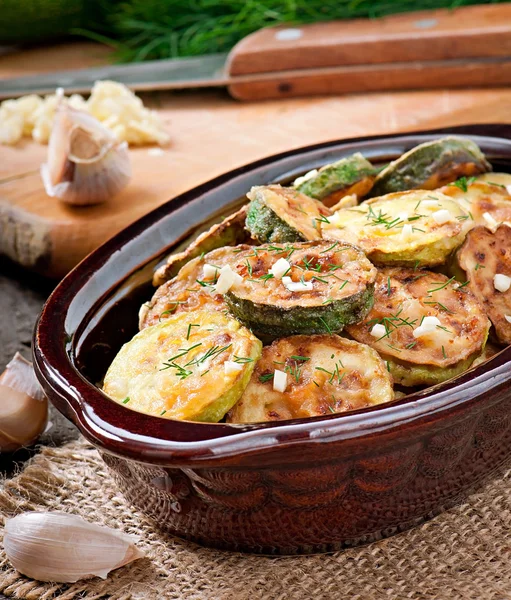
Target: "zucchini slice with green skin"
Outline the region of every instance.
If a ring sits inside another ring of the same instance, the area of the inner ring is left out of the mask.
[[[233,246],[250,241],[250,236],[245,227],[245,223],[248,207],[248,205],[243,207],[217,224],[213,225],[210,229],[200,234],[184,251],[169,256],[166,263],[157,269],[153,277],[153,284],[156,288],[176,276],[181,268],[192,259],[218,248],[226,246]]]
[[[242,282],[227,292],[225,299],[232,313],[255,332],[267,339],[302,333],[310,334],[341,331],[346,324],[356,322],[364,317],[372,306],[373,288],[377,270],[367,259],[361,250],[353,246],[334,242],[308,242],[289,245],[266,245],[253,248],[253,252],[245,253],[229,266],[242,278]],[[281,278],[272,275],[273,266],[281,259],[287,260],[289,267]]]
[[[357,153],[330,164],[323,166],[314,176],[298,179],[294,186],[302,193],[308,196],[322,201],[325,205],[330,207],[337,203],[344,196],[355,194],[360,198],[368,194],[372,187],[376,176],[375,167],[359,153]]]
[[[478,180],[471,178],[457,182],[444,187],[439,191],[455,200],[469,213],[474,225],[483,225],[493,230],[501,223],[506,221],[511,222],[511,196],[504,186],[486,181]]]
[[[177,276],[160,286],[156,291],[150,301],[143,304],[139,312],[139,330],[157,324],[175,314],[199,310],[227,310],[222,294],[212,294],[210,290],[215,281],[215,274],[224,266],[232,262],[242,253],[251,249],[250,245],[239,245],[235,247],[222,247],[191,260],[182,267]],[[219,269],[212,275],[205,273],[205,265],[211,265]]]
[[[511,324],[506,318],[506,314],[511,322],[511,289],[505,292],[499,291],[495,288],[494,278],[496,274],[511,276],[511,227],[501,224],[494,233],[484,227],[477,227],[470,231],[464,243],[456,254],[458,265],[464,271],[469,282],[467,286],[482,305],[485,313],[489,318],[494,326],[497,338],[502,343],[511,345]]]
[[[312,336],[294,336],[277,340],[270,346],[265,347],[244,394],[228,415],[227,422],[244,423],[281,420],[325,415],[363,408],[391,401],[394,397],[391,377],[378,353],[366,345],[334,335],[316,335]],[[274,386],[275,370],[286,372],[286,386],[284,391],[275,391]]]
[[[432,266],[444,263],[448,255],[462,243],[467,231],[474,224],[469,215],[457,202],[437,191],[414,190],[391,194],[364,202],[356,207],[340,210],[322,224],[323,238],[355,244],[364,250],[371,261],[380,264],[393,264],[405,266]]]
[[[391,163],[384,169],[377,176],[370,194],[373,197],[400,191],[415,189],[421,189],[432,190],[454,181],[464,176],[469,177],[493,170],[477,145],[469,139],[455,136],[450,136],[437,140],[421,144],[413,148]]]
[[[254,186],[246,196],[251,200],[248,210],[246,221],[246,226],[253,236],[262,243],[281,243],[321,239],[320,224],[330,213],[329,209],[319,202],[307,196],[292,188],[288,188],[278,185]]]
[[[131,409],[151,415],[174,419],[213,422],[219,421],[241,396],[249,381],[256,362],[261,354],[262,344],[253,334],[236,320],[218,312],[208,311],[198,311],[171,316],[161,324],[146,328],[123,346],[110,366],[104,380],[103,390],[109,397]]]
[[[480,304],[466,286],[462,287],[456,281],[438,273],[409,269],[385,268],[380,270],[376,281],[374,306],[363,322],[348,327],[347,332],[357,341],[368,344],[378,352],[387,363],[395,382],[405,386],[432,385],[442,382],[466,370],[484,349],[490,324]],[[431,331],[421,332],[425,317],[436,317],[439,324],[433,324]]]

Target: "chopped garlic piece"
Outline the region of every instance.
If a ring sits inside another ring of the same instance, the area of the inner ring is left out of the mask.
[[[490,213],[486,212],[482,215],[485,221],[488,228],[493,232],[496,230],[499,224]]]
[[[317,169],[313,169],[308,172],[302,176],[298,177],[293,183],[293,187],[298,187],[310,179],[314,177],[318,174],[318,170]]]
[[[422,208],[431,208],[439,206],[439,204],[440,204],[438,200],[434,200],[430,199],[431,200],[424,200],[421,202],[419,207]]]
[[[425,316],[422,322],[418,327],[413,330],[413,337],[418,338],[431,333],[435,331],[437,327],[441,325],[441,321],[437,317],[433,316]]]
[[[273,382],[273,390],[283,393],[286,391],[287,385],[287,373],[281,370],[275,369],[274,373]]]
[[[386,335],[386,329],[384,325],[382,324],[375,324],[372,328],[370,332],[370,335],[376,338],[380,338]]]
[[[229,265],[226,265],[220,269],[220,273],[216,285],[212,288],[215,294],[224,294],[228,292],[232,287],[241,283],[242,281],[242,277],[233,271]]]
[[[295,282],[292,281],[291,277],[286,276],[282,278],[283,285],[290,291],[293,292],[312,291],[313,287],[312,281],[302,282],[303,281]]]
[[[206,280],[215,279],[219,271],[219,268],[209,264],[205,264],[203,268],[203,279]]]
[[[506,185],[505,187],[508,194],[511,194],[511,185]]]
[[[331,216],[328,217],[328,223],[326,222],[321,222],[321,228],[324,229],[329,229],[339,227],[341,224],[341,220],[340,222],[341,217],[338,210],[338,212],[334,212]]]
[[[503,274],[496,274],[494,277],[494,286],[497,291],[504,292],[508,291],[511,286],[511,277]]]
[[[76,93],[63,100],[73,108],[87,112],[97,119],[121,141],[125,141],[132,145],[157,143],[164,146],[171,140],[158,113],[145,107],[140,99],[130,90],[122,84],[110,81],[96,81],[88,101]],[[0,143],[14,145],[24,136],[30,136],[39,143],[46,144],[50,138],[56,109],[63,93],[56,93],[42,98],[36,95],[28,95],[15,100],[6,100],[0,104]]]
[[[287,260],[283,258],[279,258],[272,267],[269,271],[269,273],[273,274],[275,278],[280,279],[284,276],[286,272],[288,272],[291,267],[291,265]]]
[[[452,219],[451,215],[448,210],[444,209],[442,209],[435,212],[431,215],[433,219],[437,224],[442,225],[448,222]]]
[[[509,315],[504,315],[505,319],[508,323],[511,323],[511,316]]]
[[[228,360],[224,362],[224,370],[226,375],[230,375],[230,374],[239,372],[243,369],[243,365],[239,363],[237,363],[233,361]]]
[[[401,232],[401,237],[403,238],[407,238],[413,235],[413,226],[409,224],[404,224],[402,229]]]
[[[402,212],[396,215],[401,221],[407,221],[409,217],[408,213],[404,212]]]

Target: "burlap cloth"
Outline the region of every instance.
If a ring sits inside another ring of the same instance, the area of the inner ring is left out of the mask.
[[[23,577],[11,568],[2,551],[0,558],[0,592],[9,597],[36,600],[60,599],[163,600],[258,600],[319,599],[380,600],[384,599],[441,600],[511,600],[511,468],[503,469],[498,477],[468,501],[419,527],[372,545],[328,555],[274,558],[217,551],[200,547],[159,533],[149,521],[126,502],[117,490],[97,452],[81,440],[59,449],[44,448],[17,477],[4,481],[0,494],[0,520],[24,510],[60,510],[80,515],[88,520],[119,528],[128,533],[140,536],[139,546],[147,552],[147,557],[115,572],[105,581],[97,579],[71,585],[42,584]]]

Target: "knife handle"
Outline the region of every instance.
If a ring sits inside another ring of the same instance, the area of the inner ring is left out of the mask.
[[[259,75],[270,81],[232,83],[228,89],[234,97],[241,99],[260,99],[268,97],[286,97],[314,93],[335,93],[418,87],[444,87],[464,85],[490,85],[509,82],[508,77],[499,76],[498,67],[492,66],[487,77],[483,75],[484,68],[476,65],[480,59],[511,57],[511,3],[506,3],[400,14],[380,19],[360,19],[349,21],[337,21],[298,26],[283,26],[263,29],[248,36],[236,45],[230,53],[226,66],[229,77],[255,78]],[[351,82],[340,82],[335,80],[348,75],[354,78]],[[468,61],[449,68],[444,62]],[[380,75],[385,78],[385,82],[371,81]],[[399,71],[404,63],[410,63],[400,76]],[[453,82],[442,78],[454,76]],[[276,74],[276,80],[271,80],[271,73]]]

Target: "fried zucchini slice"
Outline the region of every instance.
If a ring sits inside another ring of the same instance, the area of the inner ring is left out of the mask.
[[[223,310],[227,309],[222,294],[211,294],[211,285],[215,283],[215,272],[212,276],[205,273],[205,265],[211,265],[220,268],[232,261],[245,251],[250,250],[251,246],[242,244],[235,247],[222,247],[200,256],[187,262],[180,270],[177,276],[163,284],[158,288],[150,301],[143,304],[139,312],[139,330],[157,324],[164,319],[176,314],[198,310]]]
[[[471,176],[490,171],[493,169],[477,145],[469,139],[455,136],[449,136],[438,140],[421,144],[413,148],[391,163],[384,169],[377,176],[370,194],[373,197],[400,191],[415,189],[432,190],[451,182],[463,176]]]
[[[244,394],[228,415],[227,422],[244,423],[300,418],[325,415],[363,408],[391,401],[394,397],[391,377],[378,354],[368,346],[334,335],[316,335],[312,336],[295,336],[278,340],[270,346],[265,347]],[[286,386],[284,391],[274,390],[276,370],[286,372]]]
[[[455,281],[437,273],[410,269],[384,268],[378,274],[375,286],[375,302],[371,311],[362,322],[348,327],[347,331],[355,340],[369,345],[381,354],[396,382],[404,386],[431,385],[442,382],[466,370],[484,349],[490,324],[477,300],[471,292]],[[423,331],[425,317],[436,317],[438,324],[428,323],[432,331]]]
[[[109,397],[131,409],[151,415],[174,419],[213,422],[219,421],[241,396],[249,381],[256,362],[260,358],[262,343],[236,320],[218,312],[206,311],[197,311],[172,316],[161,324],[146,328],[123,346],[110,366],[104,380],[103,390]]]
[[[202,233],[182,252],[170,255],[167,259],[167,262],[156,270],[153,277],[153,284],[156,288],[176,276],[181,268],[192,259],[203,254],[224,246],[233,246],[248,242],[251,237],[245,228],[245,221],[247,213],[248,205],[241,208],[241,209],[229,216],[219,223],[212,226],[209,230]]]
[[[444,263],[448,255],[461,244],[468,229],[472,225],[468,213],[455,201],[439,192],[432,192],[420,190],[390,194],[364,202],[357,207],[340,210],[321,225],[324,239],[337,240],[357,245],[362,248],[370,259],[379,264],[394,264],[406,266],[432,266]]]
[[[327,206],[331,207],[337,203],[345,196],[354,194],[359,198],[368,194],[372,187],[376,176],[376,171],[372,164],[359,153],[357,153],[331,164],[325,165],[314,174],[297,179],[294,183],[294,187],[303,194],[321,201]]]
[[[476,227],[470,231],[464,243],[458,251],[456,257],[459,267],[465,272],[468,282],[467,286],[483,306],[484,311],[494,326],[497,338],[502,343],[511,345],[511,289],[505,292],[499,291],[495,288],[494,278],[496,274],[511,276],[511,227],[507,225],[500,225],[494,233],[484,227]]]
[[[492,183],[474,178],[463,179],[444,187],[440,191],[444,194],[456,200],[468,213],[474,225],[482,225],[494,230],[500,222],[511,221],[511,197],[506,187],[497,183]]]
[[[246,253],[230,266],[242,279],[242,283],[228,290],[225,299],[232,313],[259,335],[272,338],[301,333],[310,334],[341,331],[346,324],[356,322],[365,316],[372,305],[373,287],[377,270],[357,247],[336,242],[305,242],[285,246],[266,245],[254,248],[252,253]],[[274,275],[275,269],[283,264],[286,270]]]
[[[476,176],[476,180],[485,182],[500,187],[506,188],[507,193],[511,195],[511,174],[507,173],[495,172],[491,172]],[[510,185],[510,188],[506,187]]]
[[[320,222],[331,213],[324,205],[292,188],[288,188],[278,185],[254,186],[246,196],[251,200],[248,210],[246,221],[246,226],[253,236],[262,243],[281,243],[321,239],[320,228]]]

